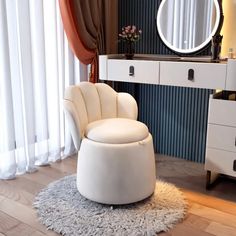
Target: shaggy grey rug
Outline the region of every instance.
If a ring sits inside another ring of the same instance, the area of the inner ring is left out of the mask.
[[[187,208],[187,204],[181,192],[173,185],[157,180],[155,192],[152,196],[147,199],[137,203],[119,206],[113,206],[105,205],[90,201],[80,195],[76,187],[76,178],[73,174],[50,184],[37,195],[35,199],[34,206],[37,210],[40,221],[50,229],[67,236],[90,235],[104,235],[102,236],[121,235],[123,236],[128,235],[155,235],[159,232],[163,231],[167,231],[184,218]]]

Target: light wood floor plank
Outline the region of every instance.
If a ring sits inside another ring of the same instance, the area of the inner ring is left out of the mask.
[[[16,236],[14,235],[21,236],[30,236],[36,231],[34,230],[36,229],[32,228],[26,224],[21,223],[21,224],[18,225],[5,233],[6,236]]]
[[[35,196],[34,194],[28,192],[21,189],[20,186],[16,186],[16,185],[14,182],[14,180],[8,181],[1,181],[0,179],[0,195],[12,200],[19,202],[25,205],[30,205],[30,207]]]
[[[44,234],[38,231],[36,231],[32,233],[31,236],[45,236],[47,234]],[[56,235],[58,235],[57,233]]]
[[[189,210],[189,212],[195,215],[206,218],[207,219],[214,222],[219,222],[225,225],[233,227],[236,227],[236,216],[231,214],[220,211],[212,208],[201,205],[195,203],[194,202]]]
[[[51,177],[47,175],[46,175],[40,171],[39,170],[35,172],[30,174],[26,174],[23,176],[22,177],[29,180],[34,182],[40,184],[40,186],[44,186],[49,184],[49,183],[53,182],[55,178]]]
[[[177,226],[170,231],[171,232],[171,236],[186,236],[184,235],[189,236],[212,236],[212,234],[206,232],[199,229],[194,228],[190,226],[182,224],[178,224]]]
[[[15,219],[16,218],[11,217],[8,215],[0,211],[0,232],[3,233],[4,233],[16,226],[20,224],[20,221]]]
[[[236,216],[236,202],[229,201],[214,197],[210,196],[208,196],[205,194],[198,193],[184,189],[181,190],[183,190],[186,197],[189,201],[193,202],[206,206],[213,208],[226,213],[232,214]]]
[[[230,227],[216,222],[211,222],[209,226],[207,227],[205,231],[217,236],[227,235],[228,236],[236,236],[236,231],[234,227]]]
[[[6,198],[0,202],[0,211],[20,221],[25,224],[27,224],[34,228],[36,230],[43,231],[41,232],[46,232],[46,228],[42,225],[40,224],[36,215],[36,211],[31,207],[26,206],[18,202]]]
[[[24,175],[22,176],[17,176],[16,179],[8,181],[9,185],[13,187],[13,188],[20,189],[27,192],[32,194],[34,195],[40,191],[45,185],[40,184],[32,180],[30,180],[24,177]],[[33,172],[32,174],[34,174]]]
[[[63,174],[68,175],[76,173],[76,165],[77,167],[76,161],[73,160],[74,163],[73,166],[71,162],[66,162],[66,160],[63,160],[63,161],[56,163],[51,164],[52,167],[57,169],[63,173]]]
[[[51,165],[47,165],[49,166],[39,167],[38,168],[39,172],[40,172],[46,176],[48,176],[53,179],[56,180],[54,179],[58,179],[64,177],[66,174],[57,169]]]
[[[204,218],[194,215],[190,213],[188,213],[186,218],[185,219],[183,223],[186,226],[190,226],[191,228],[195,228],[201,230],[201,231],[205,231],[207,227],[208,227],[211,222],[208,220]]]

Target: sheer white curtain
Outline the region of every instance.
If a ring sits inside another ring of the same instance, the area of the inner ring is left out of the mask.
[[[56,161],[74,152],[71,138],[63,115],[62,100],[65,87],[86,79],[86,70],[73,55],[69,49],[68,44],[62,26],[57,0],[46,0],[42,1],[34,0],[0,0],[0,179],[7,179],[14,178],[17,173],[31,172],[35,170],[35,165],[44,165],[51,161]],[[80,74],[85,76],[80,80]]]

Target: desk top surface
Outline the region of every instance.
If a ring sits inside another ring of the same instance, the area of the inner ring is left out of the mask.
[[[133,60],[142,60],[161,61],[182,62],[190,62],[209,63],[216,63],[225,64],[227,63],[227,59],[221,60],[212,60],[210,56],[197,56],[187,57],[189,56],[182,57],[174,55],[169,55],[151,54],[135,54]],[[107,55],[109,59],[127,60],[126,59],[124,54],[109,54],[111,55]]]

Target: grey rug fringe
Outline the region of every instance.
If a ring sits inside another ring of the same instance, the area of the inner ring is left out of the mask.
[[[173,227],[185,217],[187,209],[187,204],[181,191],[173,185],[157,179],[155,192],[152,196],[145,200],[137,203],[120,206],[112,206],[100,204],[86,199],[78,192],[76,185],[76,176],[72,175],[63,178],[50,184],[37,195],[33,205],[37,210],[40,221],[49,229],[66,236],[92,235],[113,236],[111,235],[121,236],[132,235],[139,236],[146,235],[150,236],[155,235],[159,232],[163,231],[167,231]]]

